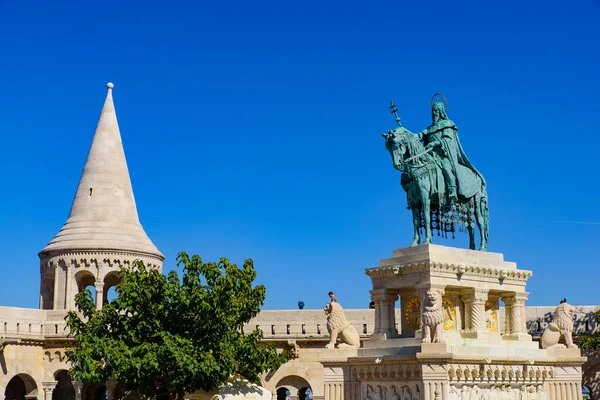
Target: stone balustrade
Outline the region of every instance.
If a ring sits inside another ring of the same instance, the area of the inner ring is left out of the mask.
[[[249,332],[257,328],[263,331],[265,339],[296,339],[301,338],[305,339],[325,337],[329,336],[326,326],[326,319],[322,310],[304,309],[306,310],[263,310],[259,315],[244,326],[244,331]],[[535,337],[540,335],[551,321],[555,306],[524,306],[527,333]],[[345,309],[347,319],[352,323],[362,337],[367,337],[375,332],[375,309]],[[600,308],[600,306],[579,306],[574,316],[575,328],[574,335],[585,333],[597,332],[600,328],[589,314]],[[498,314],[500,332],[505,332],[505,307],[499,307]],[[398,323],[401,319],[401,311],[397,301],[394,309],[396,324],[395,328],[399,329]]]
[[[325,315],[322,310],[306,309],[304,310],[263,310],[259,315],[244,326],[244,331],[249,332],[257,328],[263,331],[265,339],[316,339],[328,337]],[[64,318],[66,314],[63,310],[43,310],[1,306],[0,311],[0,337],[12,336],[31,337],[47,336],[52,337],[66,337]],[[540,336],[551,320],[555,306],[525,306],[526,325],[528,333],[533,336]],[[346,309],[345,313],[363,339],[368,337],[375,332],[375,309]],[[574,335],[599,331],[600,328],[591,317],[590,313],[597,310],[600,306],[585,306],[577,308],[575,315],[575,328]],[[505,320],[505,307],[500,307],[499,312],[500,332],[504,332]],[[401,320],[400,308],[397,301],[394,311],[396,322]],[[397,322],[394,329],[399,329]]]

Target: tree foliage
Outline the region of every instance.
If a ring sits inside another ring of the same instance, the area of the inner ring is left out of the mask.
[[[97,311],[90,291],[84,290],[75,297],[79,313],[70,311],[65,319],[76,344],[66,355],[72,363],[71,375],[73,379],[89,383],[105,382],[112,376],[125,391],[136,391],[145,396],[167,396],[183,399],[183,394],[203,390],[210,391],[224,383],[234,374],[259,384],[261,373],[277,368],[286,361],[287,355],[277,353],[271,345],[261,342],[262,332],[257,330],[243,335],[242,326],[257,314],[264,302],[266,289],[261,285],[252,287],[256,272],[249,258],[240,269],[223,257],[218,263],[203,263],[199,256],[190,257],[182,251],[177,258],[178,265],[183,266],[183,275],[181,281],[176,271],[172,271],[166,276],[157,270],[148,268],[140,261],[131,269],[121,269],[121,282],[116,288],[117,297]]]
[[[600,351],[600,331],[595,333],[583,335],[578,338],[578,343],[581,348],[590,351]],[[597,325],[600,324],[600,309],[595,311],[592,316]]]

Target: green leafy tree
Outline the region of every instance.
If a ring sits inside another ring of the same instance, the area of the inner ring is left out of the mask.
[[[578,338],[578,343],[581,348],[590,351],[600,351],[600,330],[595,333],[583,335]],[[592,316],[596,324],[600,324],[600,309],[595,311]]]
[[[240,269],[223,257],[218,263],[203,263],[199,256],[190,257],[182,251],[177,258],[178,265],[183,266],[183,276],[181,281],[176,271],[172,271],[166,276],[157,270],[148,268],[140,261],[133,268],[120,270],[121,282],[116,288],[117,297],[97,311],[90,290],[84,290],[75,297],[79,312],[69,312],[66,319],[71,336],[75,339],[73,349],[67,352],[68,359],[72,362],[71,375],[73,379],[88,383],[106,382],[111,377],[117,380],[120,388],[150,397],[183,399],[184,394],[200,390],[211,391],[227,381],[232,376],[241,376],[255,383],[260,383],[260,374],[277,368],[287,360],[288,354],[279,354],[272,346],[261,341],[263,333],[257,330],[243,334],[242,326],[258,314],[264,302],[266,290],[264,286],[252,286],[257,274],[249,258]]]

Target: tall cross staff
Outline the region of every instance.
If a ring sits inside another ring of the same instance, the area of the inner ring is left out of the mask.
[[[395,115],[395,119],[399,127],[401,127],[401,124],[399,116],[397,114],[398,109],[397,108],[395,104],[394,104],[392,100],[390,100],[390,105],[389,107],[391,111],[389,112]]]

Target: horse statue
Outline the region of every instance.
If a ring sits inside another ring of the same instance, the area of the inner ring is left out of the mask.
[[[401,126],[398,117],[396,117],[399,127],[382,134],[385,139],[385,144],[392,157],[394,168],[401,171],[401,185],[407,194],[408,208],[412,210],[414,233],[414,237],[410,246],[432,243],[432,230],[436,230],[444,236],[451,232],[453,237],[457,226],[462,230],[467,229],[470,238],[469,249],[476,250],[474,225],[476,223],[480,232],[480,251],[486,251],[488,239],[488,199],[485,180],[474,168],[455,162],[454,173],[458,188],[451,197],[444,168],[449,164],[438,154],[447,154],[448,150],[439,153],[434,151],[434,145],[425,147],[419,140],[433,131],[433,125],[421,134],[415,134]],[[425,238],[421,244],[421,229],[425,229]],[[446,129],[450,126],[446,123],[440,130]],[[439,138],[435,143],[440,144]]]

